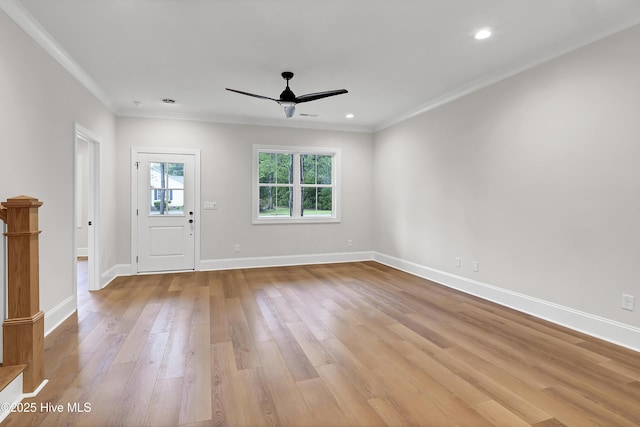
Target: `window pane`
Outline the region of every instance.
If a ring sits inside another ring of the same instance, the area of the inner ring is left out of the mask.
[[[161,189],[151,189],[150,192],[151,193],[149,215],[162,215],[166,214],[167,210],[167,199],[165,194],[165,190]]]
[[[150,162],[149,168],[150,178],[150,187],[153,188],[161,188],[161,189],[165,188],[165,180],[166,176],[165,172],[166,164],[164,163],[160,163]]]
[[[259,187],[259,217],[292,217],[292,187],[264,186]]]
[[[302,216],[308,217],[327,216],[332,216],[332,188],[303,187],[302,190]]]
[[[332,156],[326,155],[317,155],[317,184],[332,184]]]
[[[301,184],[332,184],[332,156],[328,155],[318,155],[304,154],[300,156],[301,178]]]
[[[168,205],[167,214],[172,215],[184,215],[184,190],[179,190],[169,190],[165,192],[168,196],[168,200],[167,207]]]
[[[306,187],[302,189],[302,216],[315,216],[317,209],[317,188],[313,187]]]
[[[277,161],[277,184],[293,184],[293,154],[283,154],[279,153],[276,155]]]
[[[258,153],[259,169],[259,183],[266,184],[275,183],[276,172],[276,157],[275,153],[267,153],[261,152]]]
[[[318,206],[319,212],[323,215],[332,215],[333,210],[333,206],[332,204],[333,200],[332,193],[332,188],[319,188],[318,191]]]
[[[150,204],[149,213],[152,215],[184,215],[184,163],[176,163],[150,162],[149,167],[150,197]]]
[[[260,184],[289,184],[293,183],[293,172],[292,167],[293,155],[291,154],[259,152],[258,157],[259,167],[258,165],[259,181]]]
[[[306,184],[316,184],[316,155],[304,154],[300,156],[301,170],[301,183]]]
[[[167,183],[166,188],[177,189],[184,189],[184,163],[166,163],[167,179]]]

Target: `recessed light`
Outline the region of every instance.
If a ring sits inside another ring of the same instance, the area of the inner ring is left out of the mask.
[[[172,104],[176,103],[176,101],[172,99],[166,98],[161,100],[163,101],[162,102],[166,104]]]
[[[480,30],[475,33],[474,38],[477,40],[484,40],[492,36],[492,30],[488,28],[485,28]]]
[[[348,119],[353,119],[355,117],[353,113],[349,113],[344,116]]]

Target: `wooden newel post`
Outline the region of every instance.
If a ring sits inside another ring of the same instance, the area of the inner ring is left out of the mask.
[[[8,317],[3,324],[3,365],[28,365],[23,374],[23,393],[34,392],[44,380],[44,314],[39,307],[39,246],[38,209],[42,204],[38,199],[26,196],[18,196],[1,203],[6,209],[1,216],[7,222],[7,255],[8,291],[7,295],[8,305]]]

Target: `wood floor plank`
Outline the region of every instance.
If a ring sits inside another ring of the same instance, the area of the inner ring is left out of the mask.
[[[210,325],[210,339],[211,343],[217,343],[230,341],[228,320],[226,304],[226,300],[223,287],[218,275],[214,275],[209,281]]]
[[[166,379],[161,379],[157,380],[153,389],[145,419],[142,425],[150,427],[169,427],[179,425],[180,407],[180,400],[175,398],[182,393],[183,386],[183,382],[182,378],[170,378]]]
[[[256,345],[262,364],[264,375],[270,386],[270,391],[280,422],[284,425],[288,426],[311,425],[314,420],[308,407],[301,395],[291,374],[275,342],[269,341],[256,343]]]
[[[274,341],[277,345],[284,360],[295,381],[302,381],[317,377],[318,375],[313,365],[306,355],[304,351],[289,328],[285,328],[271,331]]]
[[[115,411],[119,411],[119,407],[122,395],[136,366],[136,362],[130,362],[126,363],[113,363],[88,403],[91,403],[91,412],[79,415],[76,419],[77,425],[109,425],[114,423],[114,419]],[[53,402],[57,402],[57,400],[49,400]]]
[[[357,389],[361,393],[364,400],[387,396],[390,394],[389,390],[389,386],[384,385],[373,372],[378,363],[376,359],[374,366],[370,361],[368,366],[355,356],[343,342],[337,339],[332,339],[323,341],[323,345],[325,349],[335,361],[333,365],[341,367],[342,374],[347,376],[349,380]],[[368,360],[374,360],[373,356],[369,355]],[[323,366],[316,368],[318,372]]]
[[[159,370],[168,336],[168,333],[164,333],[152,334],[144,341],[144,345],[136,360],[136,364],[120,397],[118,408],[114,412],[112,416],[117,424],[126,425],[141,425],[145,420],[148,408],[158,375]]]
[[[216,426],[239,425],[246,425],[246,421],[244,417],[244,412],[239,402],[232,398],[234,394],[232,390],[233,380],[237,371],[233,346],[231,342],[222,342],[210,344],[211,376],[211,380],[212,424]]]
[[[236,363],[238,369],[244,369],[253,368],[261,366],[260,359],[256,352],[255,343],[244,312],[241,301],[235,297],[226,300],[227,317],[229,333],[230,338],[233,344]]]
[[[179,416],[180,424],[186,424],[203,421],[211,420],[212,416],[212,402],[210,396],[212,388],[211,377],[210,373],[211,367],[211,362],[210,343],[201,337],[210,337],[209,322],[195,323],[199,320],[193,317],[189,340],[185,374],[183,380],[182,396]],[[209,301],[205,297],[204,301]]]
[[[114,359],[114,363],[124,363],[138,360],[150,331],[161,308],[161,304],[147,304],[144,308],[128,334],[120,350]]]
[[[176,309],[173,313],[173,317],[171,321],[171,325],[160,368],[159,375],[160,379],[179,378],[184,376],[186,367],[188,347],[191,328],[191,311],[183,309]]]
[[[328,364],[317,368],[318,372],[329,392],[331,392],[338,404],[347,418],[350,425],[359,426],[384,426],[385,422],[379,417],[359,390],[357,385],[352,382],[348,376],[344,374],[338,366],[333,364]]]
[[[503,406],[492,400],[491,401],[483,402],[475,406],[483,416],[487,418],[491,423],[497,427],[526,427],[531,425],[519,417],[508,410]]]
[[[45,338],[45,374],[50,383],[35,397],[24,402],[38,404],[89,404],[92,412],[11,413],[2,427],[57,426],[263,426],[439,426],[529,425],[541,427],[571,426],[640,425],[640,354],[373,262],[339,264],[230,270],[121,277],[101,291],[86,293],[86,280],[79,278],[78,311]]]
[[[240,371],[237,374],[246,391],[245,393],[246,397],[238,401],[243,402],[242,406],[242,410],[249,414],[248,419],[248,425],[255,426],[275,426],[281,424],[271,392],[267,378],[262,367]]]
[[[314,378],[297,382],[297,386],[310,411],[312,421],[310,425],[320,426],[324,425],[337,427],[344,426],[349,426],[349,421],[344,413],[335,400],[334,396],[327,390],[323,380],[319,378]]]
[[[259,305],[256,299],[248,281],[246,280],[237,282],[239,298],[250,330],[255,341],[266,341],[272,339],[269,329],[265,320],[261,314]],[[244,274],[241,276],[246,279],[246,275]]]
[[[468,378],[470,382],[510,411],[514,413],[527,422],[531,424],[554,418],[549,413],[535,404],[535,400],[524,398],[523,394],[534,394],[538,392],[535,388],[521,381],[517,377],[513,377],[461,348],[446,349],[446,354],[451,360],[447,362],[449,368],[464,371],[465,378]]]
[[[368,401],[370,405],[385,424],[386,426],[395,427],[404,427],[412,425],[406,417],[398,411],[401,409],[395,407],[393,403],[387,398],[375,398]]]
[[[288,323],[287,326],[295,339],[313,367],[324,365],[332,362],[332,359],[320,343],[313,334],[311,330],[302,322],[298,322],[294,323]]]

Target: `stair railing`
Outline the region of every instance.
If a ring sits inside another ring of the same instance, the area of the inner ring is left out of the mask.
[[[7,224],[7,230],[4,234],[7,239],[7,318],[3,323],[3,365],[27,365],[23,375],[23,393],[33,393],[44,382],[44,314],[39,307],[39,247],[38,210],[42,203],[38,199],[27,196],[17,196],[0,203],[0,219]]]

